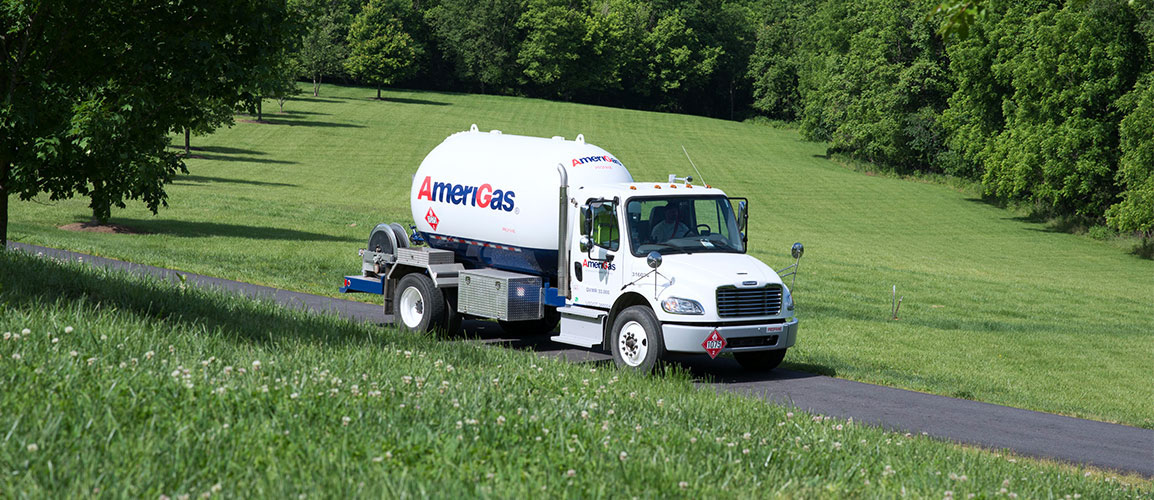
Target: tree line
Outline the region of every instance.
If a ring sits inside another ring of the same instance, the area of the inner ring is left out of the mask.
[[[261,103],[269,97],[283,104],[301,79],[312,82],[315,94],[325,80],[383,86],[519,95],[623,107],[692,113],[730,119],[760,116],[796,123],[805,138],[830,142],[830,150],[905,172],[935,172],[979,181],[991,199],[1032,204],[1048,214],[1102,221],[1121,231],[1154,235],[1154,0],[949,0],[939,7],[926,0],[110,0],[93,7],[73,2],[0,0],[0,149],[0,238],[6,238],[8,198],[88,196],[94,217],[102,220],[128,200],[141,200],[153,211],[166,203],[164,185],[185,169],[182,159],[168,148],[171,134],[204,134],[230,122],[238,109],[261,115]],[[930,17],[935,8],[953,17]]]
[[[990,199],[1029,204],[1045,215],[1078,217],[1129,232],[1154,233],[1154,10],[1151,0],[990,1],[964,2],[972,19],[959,30],[942,30],[951,20],[929,15],[938,3],[926,0],[480,0],[300,0],[293,5],[309,20],[300,58],[310,69],[300,74],[317,84],[326,78],[414,88],[529,96],[622,107],[691,113],[731,119],[759,116],[796,123],[805,138],[831,142],[831,151],[883,165],[902,173],[922,172],[943,173],[980,182]],[[366,63],[366,46],[383,47],[387,63]]]

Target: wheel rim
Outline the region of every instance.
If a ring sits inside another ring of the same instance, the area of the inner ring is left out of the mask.
[[[403,322],[408,328],[415,328],[421,323],[424,313],[424,309],[423,298],[419,290],[414,287],[408,287],[402,293],[399,308],[400,315]]]
[[[635,321],[630,321],[623,326],[618,338],[618,351],[622,359],[628,366],[635,367],[641,365],[646,358],[648,351],[648,336],[646,331],[642,325]]]

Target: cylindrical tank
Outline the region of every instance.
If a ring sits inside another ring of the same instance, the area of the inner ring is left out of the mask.
[[[418,231],[431,247],[456,251],[459,261],[475,267],[491,267],[546,276],[556,276],[560,179],[557,166],[562,165],[567,172],[571,198],[576,188],[598,184],[632,182],[632,176],[618,159],[600,147],[585,143],[581,135],[575,140],[507,135],[497,131],[479,132],[474,124],[471,130],[451,135],[426,156],[413,178],[410,197],[412,215]]]

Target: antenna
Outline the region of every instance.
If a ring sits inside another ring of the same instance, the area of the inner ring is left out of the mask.
[[[703,177],[692,160],[689,156],[686,149],[683,144],[682,147],[683,151],[687,158],[693,167],[696,173],[698,173],[699,178],[703,184],[706,184]]]

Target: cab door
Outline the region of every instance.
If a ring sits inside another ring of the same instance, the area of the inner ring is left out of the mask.
[[[596,307],[610,308],[623,283],[623,273],[621,268],[624,260],[621,256],[624,252],[621,239],[622,234],[618,214],[620,208],[614,200],[588,199],[583,205],[580,215],[581,235],[574,243],[570,251],[572,279],[571,284],[574,304]]]

